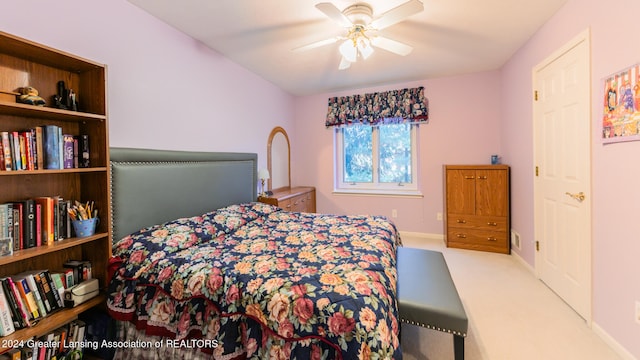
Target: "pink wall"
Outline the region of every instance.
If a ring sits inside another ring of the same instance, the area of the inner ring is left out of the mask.
[[[443,234],[443,221],[436,221],[436,212],[443,212],[442,164],[489,164],[491,154],[500,153],[500,80],[498,71],[476,74],[387,85],[374,88],[361,89],[297,98],[296,103],[296,133],[292,136],[294,183],[300,185],[312,185],[317,187],[317,209],[321,212],[345,214],[378,214],[391,217],[391,209],[397,209],[398,217],[393,219],[400,230],[433,234]],[[333,131],[324,127],[328,97],[405,88],[423,86],[429,100],[430,124],[420,126],[419,136],[420,158],[419,170],[421,191],[425,198],[411,198],[339,195],[333,194]]]
[[[499,71],[427,80],[297,98],[293,98],[274,86],[145,13],[124,0],[102,1],[65,0],[61,1],[14,1],[5,3],[0,14],[0,30],[97,61],[108,64],[110,145],[210,151],[258,152],[261,166],[266,166],[266,140],[272,126],[281,125],[289,132],[293,151],[293,183],[313,185],[318,188],[318,210],[336,213],[372,213],[390,216],[390,209],[397,208],[399,230],[442,234],[442,223],[436,220],[436,213],[442,210],[442,165],[446,163],[487,163],[491,153],[499,153],[512,168],[512,226],[521,233],[523,242],[522,257],[533,265],[533,242],[531,71],[533,67],[583,30],[590,27],[592,36],[593,155],[593,321],[636,358],[640,358],[640,327],[633,320],[634,302],[640,299],[640,245],[637,228],[640,191],[634,180],[640,178],[640,142],[602,146],[599,140],[599,118],[603,96],[602,79],[609,74],[640,61],[637,43],[637,15],[640,11],[640,2],[633,0],[572,0],[552,19]],[[327,97],[358,92],[381,91],[410,86],[425,86],[430,102],[431,123],[420,128],[422,199],[340,196],[332,194],[332,132],[323,126]]]
[[[206,151],[258,152],[260,167],[266,167],[266,144],[270,130],[278,124],[293,133],[293,97],[273,85],[148,14],[124,0],[100,1],[66,0],[62,1],[13,1],[4,3],[0,16],[0,30],[108,65],[108,96],[111,146],[117,146]]]
[[[592,157],[593,305],[593,324],[613,338],[627,355],[640,359],[640,326],[634,320],[635,302],[640,300],[640,274],[638,222],[640,189],[637,184],[640,172],[637,160],[640,156],[640,141],[603,146],[600,140],[604,77],[639,62],[640,48],[637,43],[638,24],[637,15],[640,11],[640,2],[632,0],[614,0],[605,2],[594,0],[570,0],[502,69],[502,144],[507,161],[513,165],[512,194],[519,194],[512,199],[513,227],[521,233],[523,244],[521,255],[532,265],[534,260],[533,237],[533,200],[531,192],[533,186],[532,137],[532,68],[587,28],[591,34],[592,126]]]

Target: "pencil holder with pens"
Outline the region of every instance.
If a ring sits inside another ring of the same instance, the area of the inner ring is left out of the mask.
[[[94,235],[96,228],[99,223],[99,218],[94,217],[84,220],[73,220],[72,222],[76,237],[85,237]]]
[[[85,237],[94,235],[100,219],[97,216],[97,210],[94,205],[93,201],[83,204],[75,200],[75,204],[70,208],[68,210],[69,215],[72,220],[73,229],[76,237]]]

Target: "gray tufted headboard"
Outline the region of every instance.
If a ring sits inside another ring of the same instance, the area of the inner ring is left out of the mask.
[[[114,242],[129,234],[145,227],[184,217],[196,216],[218,208],[237,203],[255,201],[257,197],[257,153],[229,153],[199,152],[120,148],[110,148],[111,181],[111,220]]]

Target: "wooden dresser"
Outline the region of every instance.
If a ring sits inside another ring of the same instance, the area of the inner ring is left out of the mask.
[[[461,248],[510,254],[510,210],[509,187],[510,168],[506,165],[444,165],[445,200],[445,235],[447,247]]]
[[[288,211],[301,212],[309,212],[311,213],[316,212],[316,204],[315,187],[292,187],[277,190],[270,196],[262,196],[258,197],[258,201],[276,206]]]

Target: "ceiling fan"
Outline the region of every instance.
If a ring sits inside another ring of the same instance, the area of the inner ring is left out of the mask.
[[[414,48],[401,42],[378,35],[378,31],[400,22],[411,16],[424,10],[422,2],[418,0],[410,0],[392,9],[373,19],[373,8],[368,3],[358,2],[345,8],[341,12],[333,3],[325,2],[316,4],[316,8],[324,13],[328,17],[348,30],[347,35],[334,37],[319,41],[293,49],[295,51],[304,51],[338,42],[343,41],[339,48],[342,58],[339,66],[340,70],[347,69],[359,56],[366,60],[373,52],[375,47],[403,56],[408,55]]]

